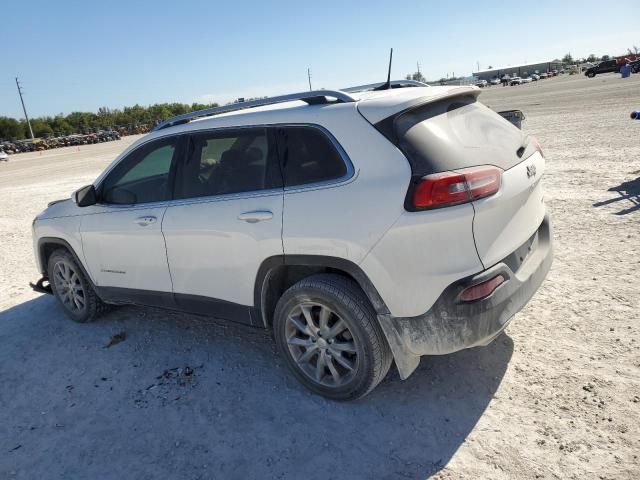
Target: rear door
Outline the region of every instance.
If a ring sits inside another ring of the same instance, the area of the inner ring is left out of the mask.
[[[350,215],[335,214],[339,212],[353,213],[340,190],[333,187],[349,178],[353,173],[353,168],[342,149],[332,137],[324,129],[314,126],[286,126],[277,129],[277,142],[282,164],[285,185],[284,206],[283,244],[285,255],[315,255],[338,256],[349,259],[356,254],[357,249],[351,249],[349,240],[354,230],[351,225],[345,225],[345,216],[351,221]]]
[[[283,254],[281,233],[282,225],[283,187],[272,132],[266,128],[242,128],[211,131],[191,135],[187,155],[178,172],[176,183],[176,200],[166,211],[162,225],[176,303],[186,310],[211,314],[250,323],[249,307],[254,305],[254,286],[259,267],[265,258]]]

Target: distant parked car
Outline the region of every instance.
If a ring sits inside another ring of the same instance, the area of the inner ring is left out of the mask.
[[[595,77],[597,74],[608,73],[614,72],[615,73],[619,72],[621,65],[615,60],[611,60],[607,61],[601,62],[585,70],[584,74],[588,77],[591,78]]]
[[[517,77],[511,77],[510,84],[511,86],[523,84],[522,79],[523,78],[515,76]]]
[[[635,60],[637,61],[630,62],[631,69],[632,73],[640,73],[640,60]]]
[[[523,77],[525,78],[521,78],[521,83],[531,83],[533,81],[532,77]]]
[[[533,81],[538,81],[540,79],[540,75],[534,73],[531,77]]]
[[[548,77],[547,73],[542,73],[539,75],[539,79],[544,79],[548,78]]]
[[[0,151],[0,161],[8,161],[8,154],[1,150]]]
[[[499,85],[501,82],[499,78],[497,77],[495,77],[491,79],[490,82],[491,85]]]
[[[475,84],[475,86],[482,88],[486,87],[488,84],[489,83],[485,80],[478,80]]]

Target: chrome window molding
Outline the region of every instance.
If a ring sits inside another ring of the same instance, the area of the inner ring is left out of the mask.
[[[357,173],[352,162],[344,149],[334,136],[323,126],[311,123],[276,123],[272,124],[257,124],[236,126],[212,127],[179,132],[153,138],[139,144],[111,166],[108,170],[104,172],[95,186],[97,190],[113,169],[137,150],[154,141],[160,141],[172,136],[179,137],[185,135],[198,135],[202,134],[235,131],[246,129],[299,127],[314,128],[320,130],[330,141],[341,157],[346,167],[346,172],[343,176],[333,179],[288,187],[244,192],[177,199],[165,200],[157,202],[152,202],[132,204],[117,204],[99,203],[95,205],[105,208],[124,209],[159,208],[166,206],[182,205],[196,203],[201,203],[267,196],[284,193],[294,193],[325,188],[330,188],[350,183],[357,178]]]
[[[331,133],[324,127],[320,125],[308,123],[303,124],[290,124],[278,125],[278,127],[301,127],[314,128],[320,130],[330,141],[339,154],[346,168],[346,172],[343,176],[333,179],[287,187],[284,188],[285,193],[307,190],[312,190],[340,185],[346,183],[355,177],[355,169],[349,157],[343,147]]]

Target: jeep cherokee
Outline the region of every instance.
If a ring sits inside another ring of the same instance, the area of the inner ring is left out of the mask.
[[[543,282],[552,262],[551,234],[540,181],[546,164],[538,142],[477,101],[480,91],[477,87],[429,87],[402,80],[388,85],[293,94],[200,111],[169,119],[124,151],[92,184],[79,190],[68,200],[54,202],[33,221],[33,241],[38,267],[43,276],[34,288],[53,293],[70,318],[81,323],[94,320],[111,305],[128,304],[156,306],[225,318],[273,330],[275,341],[293,374],[310,390],[333,399],[346,400],[365,396],[384,378],[393,361],[404,380],[415,370],[422,355],[440,355],[487,344],[497,337]]]

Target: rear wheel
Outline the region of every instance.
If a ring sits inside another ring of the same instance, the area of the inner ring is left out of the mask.
[[[91,322],[107,310],[107,306],[98,297],[72,255],[68,251],[60,249],[53,252],[48,261],[48,276],[52,291],[62,306],[66,314],[73,320],[80,323]]]
[[[377,321],[376,315],[367,298],[357,284],[348,278],[330,274],[318,274],[302,280],[286,291],[277,304],[274,322],[275,338],[279,349],[296,378],[313,392],[335,400],[349,400],[362,397],[372,390],[386,375],[392,360],[392,355]]]

